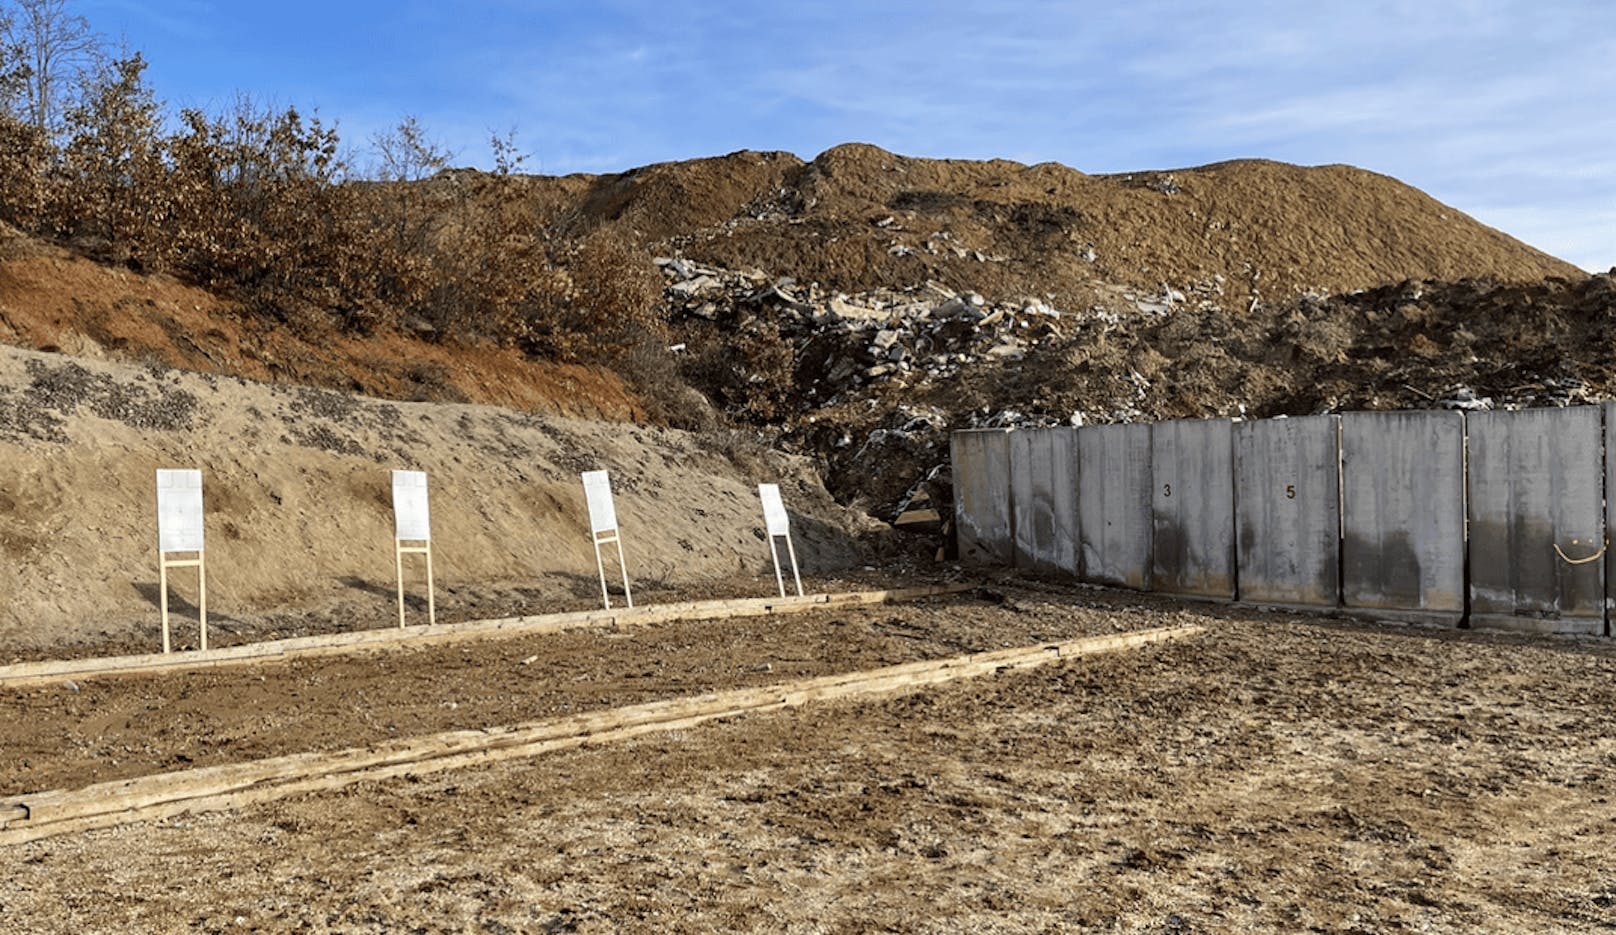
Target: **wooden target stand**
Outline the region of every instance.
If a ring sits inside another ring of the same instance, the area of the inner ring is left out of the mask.
[[[162,653],[171,653],[168,571],[172,568],[195,567],[198,575],[199,649],[205,652],[208,648],[207,609],[207,597],[205,563],[205,553],[202,549],[192,551],[160,552],[159,571],[160,607],[162,635]],[[195,556],[190,558],[169,559],[170,554]]]
[[[627,606],[633,608],[632,594],[608,472],[604,470],[583,472],[580,476],[584,489],[592,539],[605,609],[611,608],[602,552],[602,545],[612,544],[616,546]]]
[[[429,624],[435,624],[435,592],[431,546],[430,517],[427,474],[421,471],[394,470],[392,474],[393,497],[395,518],[395,564],[399,622],[400,629],[406,627],[406,613],[404,579],[404,558],[405,554],[425,556]]]
[[[201,470],[197,469],[159,469],[155,472],[158,531],[159,579],[162,653],[171,653],[171,637],[169,599],[169,569],[195,567],[198,574],[199,650],[208,650],[204,522]]]
[[[406,625],[405,611],[404,554],[417,554],[424,555],[426,572],[429,624],[435,624],[435,601],[432,557],[430,540],[411,540],[395,539],[395,556],[399,619],[399,627],[403,629]]]

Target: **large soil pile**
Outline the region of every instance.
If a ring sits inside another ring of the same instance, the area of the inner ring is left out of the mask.
[[[736,424],[791,452],[812,456],[833,495],[890,521],[923,494],[947,508],[946,432],[973,425],[1303,413],[1345,408],[1562,404],[1616,393],[1616,380],[1603,357],[1613,305],[1610,277],[1590,277],[1393,179],[1353,168],[1242,161],[1191,169],[1093,177],[1060,165],[915,159],[852,143],[805,162],[787,153],[744,152],[602,176],[504,177],[454,170],[419,184],[440,238],[462,237],[479,210],[526,219],[559,249],[604,233],[662,269],[669,352],[648,346],[613,370],[534,361],[511,349],[440,334],[349,335],[314,322],[276,322],[171,280],[108,268],[14,236],[0,250],[0,340],[36,348],[403,399],[484,403],[580,417],[707,426],[714,416],[688,382]]]
[[[1230,296],[1280,298],[1304,292],[1333,293],[1404,280],[1492,276],[1513,281],[1579,275],[1577,270],[1391,178],[1347,166],[1302,167],[1266,161],[1240,161],[1173,171],[1093,176],[1060,165],[905,158],[868,145],[848,143],[805,163],[790,154],[742,152],[715,159],[656,165],[618,175],[528,180],[525,197],[574,237],[601,226],[616,226],[714,265],[761,270],[839,292],[908,287],[932,280],[996,297],[1040,296],[1066,307],[1083,304],[1107,286],[1180,288],[1222,276]]]

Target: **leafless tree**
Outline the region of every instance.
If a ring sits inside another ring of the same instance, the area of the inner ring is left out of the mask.
[[[105,56],[105,41],[83,16],[70,11],[67,0],[14,0],[4,39],[5,44],[17,48],[21,52],[24,116],[40,133],[51,133],[59,123],[65,109],[63,95],[81,76],[93,73]]]
[[[529,159],[531,154],[522,151],[516,141],[516,130],[514,127],[503,134],[494,131],[490,131],[490,149],[494,159],[494,170],[496,175],[507,176],[517,173]]]
[[[371,141],[377,157],[376,175],[383,181],[396,182],[412,182],[426,178],[448,167],[455,154],[430,137],[415,116],[411,115],[402,119],[398,126],[391,130],[373,135]]]

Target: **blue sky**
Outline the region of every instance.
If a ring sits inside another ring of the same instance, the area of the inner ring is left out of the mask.
[[[861,141],[915,156],[1056,161],[1093,173],[1197,165],[1230,158],[1263,157],[1307,164],[1348,163],[1398,177],[1471,215],[1592,271],[1616,267],[1616,27],[1609,5],[1591,0],[1317,0],[1079,2],[602,0],[586,3],[520,0],[241,3],[210,0],[79,0],[75,6],[101,31],[146,53],[158,96],[177,106],[223,107],[238,90],[278,104],[319,110],[360,151],[370,136],[412,113],[466,165],[489,166],[489,132],[515,129],[533,172],[602,172],[741,149],[789,150],[807,159],[840,142]]]

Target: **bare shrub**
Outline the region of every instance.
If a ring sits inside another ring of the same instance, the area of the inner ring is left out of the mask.
[[[644,251],[638,250],[621,234],[598,230],[557,260],[562,272],[546,289],[532,293],[519,324],[521,345],[533,352],[566,360],[600,359],[614,361],[643,340],[665,340],[666,328],[655,313],[662,294],[662,278]]]

